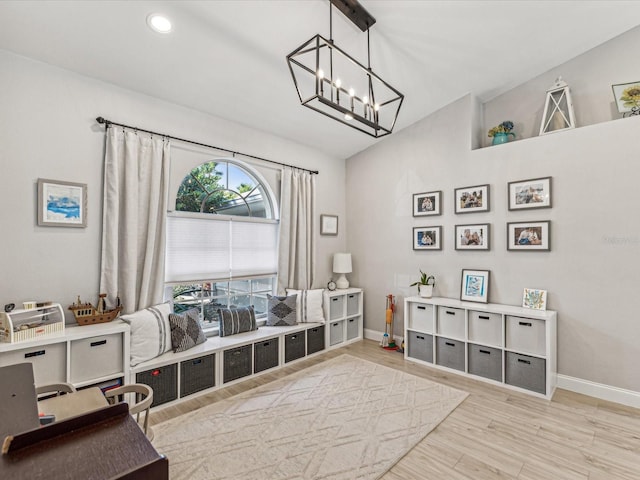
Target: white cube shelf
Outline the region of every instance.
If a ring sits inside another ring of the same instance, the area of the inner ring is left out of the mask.
[[[481,304],[440,297],[429,298],[409,297],[405,299],[405,359],[472,377],[549,399],[554,393],[557,382],[557,359],[556,346],[557,314],[553,311],[541,311],[499,304]]]

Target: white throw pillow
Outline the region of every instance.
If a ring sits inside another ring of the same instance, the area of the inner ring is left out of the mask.
[[[297,295],[296,307],[297,311],[297,319],[298,323],[325,323],[325,319],[323,309],[323,293],[324,289],[302,290],[286,289],[286,293],[288,296],[293,295]]]
[[[130,352],[131,360],[130,364],[132,367],[161,355],[172,350],[171,333],[169,321],[169,316],[172,312],[170,303],[163,303],[129,314],[123,315],[119,318],[130,325]]]

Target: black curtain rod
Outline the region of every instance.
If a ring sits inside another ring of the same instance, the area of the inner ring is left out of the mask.
[[[107,128],[111,125],[127,128],[135,131],[139,131],[180,141],[187,143],[214,149],[217,150],[230,153],[235,155],[236,154],[255,159],[283,166],[294,168],[300,170],[306,171],[312,174],[319,174],[319,171],[316,171],[283,163],[253,155],[231,150],[186,139],[144,129],[123,124],[104,119],[103,117],[97,117],[96,120],[99,124],[105,124],[105,128]]]

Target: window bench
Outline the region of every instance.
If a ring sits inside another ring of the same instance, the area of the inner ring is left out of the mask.
[[[257,330],[224,337],[208,337],[207,341],[188,350],[176,353],[170,352],[143,363],[130,368],[130,382],[149,384],[154,389],[154,399],[152,407],[171,404],[195,393],[205,393],[241,380],[247,377],[281,367],[288,363],[325,350],[325,323],[302,323],[289,327],[278,327],[262,326]]]

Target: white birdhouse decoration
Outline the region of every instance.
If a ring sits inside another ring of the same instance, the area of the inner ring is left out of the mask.
[[[561,77],[558,77],[555,83],[547,90],[545,106],[540,129],[540,135],[551,133],[568,129],[575,128],[575,119],[569,86],[563,81]]]

